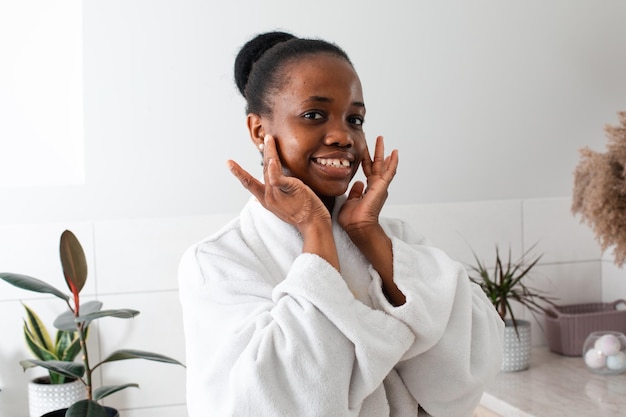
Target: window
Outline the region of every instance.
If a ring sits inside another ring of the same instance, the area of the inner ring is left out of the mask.
[[[84,184],[83,96],[82,55],[82,9],[81,0],[17,0],[0,2],[0,187],[48,186]]]

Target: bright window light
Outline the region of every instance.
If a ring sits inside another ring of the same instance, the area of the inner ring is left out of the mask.
[[[50,186],[84,184],[84,179],[82,40],[82,0],[1,0],[0,5],[0,187]]]

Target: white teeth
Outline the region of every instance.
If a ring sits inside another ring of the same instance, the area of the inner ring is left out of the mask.
[[[325,166],[340,167],[350,167],[350,163],[351,162],[346,159],[335,159],[317,158],[316,161],[320,164]]]

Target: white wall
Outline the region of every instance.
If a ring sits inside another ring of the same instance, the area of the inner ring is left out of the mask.
[[[467,243],[489,260],[494,244],[511,245],[516,255],[537,240],[544,254],[541,271],[564,302],[581,302],[602,297],[602,260],[591,233],[569,214],[569,198],[579,147],[604,148],[603,125],[616,122],[616,111],[626,109],[626,25],[626,3],[619,0],[565,0],[512,2],[477,0],[367,2],[322,0],[309,5],[285,0],[212,2],[197,0],[85,0],[83,6],[84,44],[84,106],[86,182],[80,186],[0,189],[0,269],[34,274],[62,286],[56,259],[57,236],[65,227],[76,231],[93,258],[91,293],[106,302],[104,306],[138,308],[143,314],[130,324],[132,346],[181,357],[183,350],[175,278],[177,258],[187,245],[212,231],[236,212],[248,196],[226,170],[225,159],[232,158],[254,171],[260,162],[244,128],[244,105],[232,82],[232,63],[238,48],[256,32],[279,28],[304,36],[316,36],[335,41],[348,51],[362,79],[368,111],[365,129],[371,139],[383,133],[390,146],[400,149],[400,168],[390,194],[388,213],[404,217],[459,260],[470,261]],[[4,286],[0,291],[1,332],[6,336],[0,343],[0,415],[24,416],[26,383],[32,374],[23,374],[16,361],[27,354],[21,342],[21,300],[31,298]],[[113,400],[130,417],[184,415],[183,372],[175,367],[158,369],[171,381],[154,384],[154,364],[136,364],[142,391],[122,393]],[[99,334],[94,337],[103,351],[122,341],[102,339]],[[54,309],[58,304],[40,297],[32,301],[43,309]],[[102,375],[106,379],[126,376],[126,368]]]
[[[626,3],[619,0],[532,0],[521,2],[475,0],[366,2],[360,1],[322,1],[307,6],[287,0],[210,2],[202,0],[114,0],[84,2],[84,97],[86,164],[86,185],[48,189],[4,189],[0,223],[56,220],[205,214],[236,210],[248,196],[225,169],[225,159],[235,158],[253,171],[260,161],[244,130],[244,104],[232,84],[232,62],[239,47],[256,32],[279,28],[304,36],[319,36],[339,43],[349,52],[363,80],[368,114],[365,127],[371,141],[378,134],[386,135],[389,145],[400,149],[401,164],[389,198],[392,204],[423,203],[569,196],[579,148],[588,145],[601,150],[604,146],[603,125],[616,122],[616,112],[626,108],[626,55],[622,53],[626,37]]]

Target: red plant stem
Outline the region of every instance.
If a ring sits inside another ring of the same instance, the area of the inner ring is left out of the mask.
[[[80,312],[80,300],[79,291],[71,279],[66,279],[66,280],[71,291],[72,292],[75,306],[74,310],[75,316],[78,316]]]

